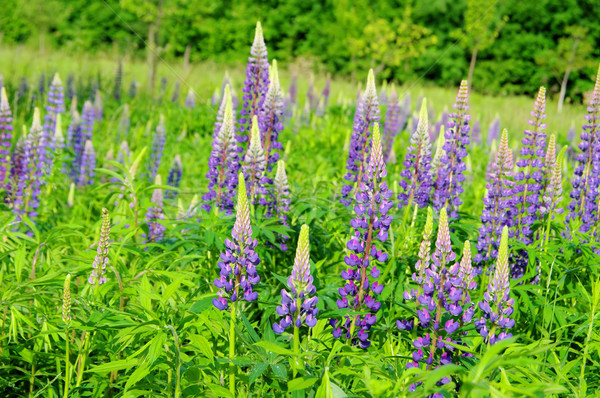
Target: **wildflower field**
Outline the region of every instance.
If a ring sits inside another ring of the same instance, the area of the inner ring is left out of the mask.
[[[453,90],[415,84],[398,86],[378,79],[373,70],[361,71],[359,88],[341,79],[295,72],[270,57],[260,23],[248,41],[249,56],[246,68],[226,69],[213,64],[197,64],[189,71],[164,63],[157,69],[162,77],[153,96],[145,88],[145,65],[134,62],[109,62],[62,52],[40,60],[19,47],[0,49],[0,179],[3,197],[0,225],[0,393],[7,397],[496,397],[600,397],[600,69],[587,104],[567,104],[559,115],[541,86],[536,96],[495,98],[472,95],[466,79]]]

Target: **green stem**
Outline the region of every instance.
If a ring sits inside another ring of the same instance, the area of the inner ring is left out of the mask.
[[[70,358],[69,352],[70,354],[69,339],[70,341],[68,328],[66,328],[65,331],[65,378],[64,395],[63,393],[64,398],[68,398],[70,382],[70,363],[69,356]]]
[[[300,346],[299,337],[299,328],[296,326],[294,326],[293,331],[293,347],[295,356],[294,360],[293,373],[294,378],[296,378],[298,367],[302,365],[299,364],[299,355],[300,351],[299,346]]]
[[[229,358],[230,362],[229,367],[229,388],[231,393],[235,396],[235,367],[232,361],[235,356],[235,327],[236,311],[237,301],[232,303],[231,310],[230,328],[229,335]]]
[[[83,374],[86,360],[88,348],[90,343],[91,335],[92,333],[89,331],[86,332],[85,340],[83,345],[82,350],[79,355],[78,371],[77,376],[76,383],[76,387],[79,387],[81,383],[83,378]]]
[[[580,375],[580,394],[582,394],[582,385],[584,384],[585,376],[585,370],[588,353],[589,344],[592,336],[593,330],[594,320],[596,316],[596,311],[598,303],[600,287],[597,285],[600,283],[600,279],[593,284],[592,290],[593,288],[592,296],[590,299],[590,307],[591,313],[590,322],[586,339],[584,349],[582,361],[582,365]],[[583,389],[583,394],[585,394],[585,389]]]

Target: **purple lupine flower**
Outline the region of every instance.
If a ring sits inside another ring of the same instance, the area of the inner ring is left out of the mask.
[[[240,166],[237,143],[235,137],[235,121],[232,106],[232,99],[227,85],[223,101],[225,104],[223,112],[223,121],[220,127],[218,134],[214,135],[211,154],[208,163],[208,171],[206,176],[209,181],[208,186],[208,191],[203,197],[204,203],[203,207],[207,212],[215,205],[227,214],[232,214],[234,205],[233,201],[237,184],[237,176]]]
[[[0,186],[4,186],[7,177],[10,161],[10,151],[11,147],[13,126],[12,125],[12,115],[7,96],[5,88],[3,86],[0,90]]]
[[[63,165],[63,172],[68,172],[72,179],[75,179],[77,175],[76,164],[77,154],[84,146],[81,119],[79,113],[75,110],[72,114],[71,120],[67,131],[66,146],[72,150],[66,153],[65,162]]]
[[[80,181],[80,174],[85,143],[88,141],[92,141],[95,117],[95,112],[92,103],[86,100],[82,113],[81,121],[79,125],[73,125],[72,138],[72,147],[74,156],[73,163],[73,176],[75,181]],[[76,123],[75,119],[72,123]]]
[[[356,203],[354,207],[356,217],[350,221],[354,232],[347,244],[348,254],[345,258],[345,263],[349,267],[340,274],[346,283],[339,291],[341,298],[337,300],[338,308],[348,308],[352,311],[367,311],[366,315],[345,316],[343,320],[331,319],[330,323],[333,327],[333,335],[336,339],[342,336],[366,349],[370,344],[368,332],[377,320],[377,312],[382,304],[376,301],[376,295],[381,294],[384,285],[375,280],[381,275],[376,263],[386,263],[388,255],[385,251],[376,249],[375,240],[384,244],[388,237],[388,231],[393,218],[388,212],[393,205],[392,198],[393,193],[387,186],[385,179],[387,173],[382,152],[379,127],[376,122],[373,127],[373,140],[372,149],[367,167],[355,195]]]
[[[503,228],[511,225],[511,220],[509,212],[512,202],[512,190],[514,185],[511,179],[513,172],[513,158],[512,151],[509,147],[508,138],[508,133],[505,128],[502,133],[498,151],[487,176],[486,192],[483,200],[484,206],[481,218],[482,225],[479,230],[480,234],[476,246],[479,252],[474,259],[476,263],[486,262],[497,258],[501,235]]]
[[[151,152],[149,157],[148,170],[148,177],[150,181],[154,180],[154,179],[158,172],[161,162],[165,145],[166,139],[166,135],[165,118],[161,113],[159,121],[156,127],[154,138],[153,137]]]
[[[261,134],[262,147],[263,145],[267,172],[271,172],[274,164],[279,160],[280,155],[278,151],[282,150],[283,146],[278,139],[280,133],[283,129],[282,118],[283,120],[283,97],[281,93],[276,59],[273,63],[270,73],[270,81],[268,90],[262,107],[259,112],[259,127]]]
[[[251,204],[258,204],[265,205],[266,203],[264,196],[267,192],[265,188],[266,178],[264,177],[266,165],[264,153],[262,146],[258,118],[255,114],[253,118],[251,139],[249,147],[244,159],[244,163],[242,167],[243,172],[249,192],[249,199]]]
[[[479,308],[484,313],[482,317],[474,321],[475,327],[484,339],[485,342],[491,345],[498,341],[512,337],[512,335],[508,330],[514,326],[515,321],[509,317],[513,314],[514,299],[510,298],[508,251],[508,227],[505,226],[502,231],[502,236],[495,269],[491,283],[488,284],[488,289],[484,294],[484,300],[479,302]]]
[[[297,85],[297,76],[298,75],[294,74],[291,79],[289,88],[288,93],[291,105],[296,105],[297,103],[297,90],[298,92]]]
[[[17,101],[18,101],[26,96],[29,90],[29,86],[25,77],[21,77],[19,87],[18,86],[16,97]]]
[[[171,100],[173,103],[177,102],[179,98],[180,88],[180,84],[179,82],[175,82],[175,84]]]
[[[210,100],[211,106],[214,106],[220,103],[219,98],[219,90],[216,86],[211,97],[211,102]]]
[[[218,298],[213,299],[213,305],[221,311],[227,309],[229,301],[234,303],[241,299],[250,302],[257,300],[259,294],[253,291],[254,285],[258,283],[260,278],[255,267],[260,263],[260,259],[255,250],[257,246],[257,240],[252,238],[252,230],[250,222],[250,213],[246,188],[243,174],[241,172],[238,177],[238,196],[236,208],[236,220],[232,232],[233,240],[225,239],[225,251],[221,253],[218,264],[220,269],[219,278],[215,279],[214,284],[219,289]]]
[[[516,237],[526,244],[531,244],[533,232],[531,228],[536,219],[540,204],[540,195],[544,182],[544,158],[546,143],[545,122],[545,88],[541,86],[531,114],[533,120],[528,120],[528,124],[532,126],[532,130],[525,130],[525,136],[522,142],[523,146],[520,152],[520,156],[516,163],[519,169],[514,176],[515,182],[511,215],[514,220],[514,228],[511,235]]]
[[[274,323],[272,327],[277,334],[282,334],[290,325],[297,329],[303,325],[313,328],[317,322],[318,309],[316,307],[318,299],[315,295],[316,289],[313,283],[313,278],[310,274],[309,232],[309,228],[305,223],[301,228],[297,249],[291,276],[288,278],[287,285],[290,290],[281,289],[281,305],[277,307],[276,311],[278,315],[282,317],[279,323]]]
[[[231,97],[230,87],[228,84],[224,89],[222,98],[220,103],[215,122],[213,132],[213,141],[221,130],[221,128],[223,121],[227,99]]]
[[[314,75],[311,74],[309,82],[309,85],[306,94],[305,104],[307,103],[309,106],[310,111],[313,111],[316,107],[316,102],[317,102],[315,93],[314,92]]]
[[[417,368],[421,362],[427,370],[455,362],[457,356],[466,355],[448,343],[461,343],[459,328],[471,322],[474,312],[474,308],[468,291],[475,289],[477,285],[473,280],[475,273],[471,264],[470,242],[466,241],[464,245],[462,260],[450,266],[457,256],[452,252],[446,209],[440,211],[439,225],[435,251],[430,258],[429,251],[432,228],[432,213],[429,209],[418,260],[415,272],[412,279],[417,283],[417,288],[404,293],[404,298],[409,301],[414,301],[417,309],[417,316],[414,321],[414,325],[406,321],[396,322],[399,328],[405,330],[417,329],[419,337],[412,342],[416,350],[412,356],[414,361],[407,363],[407,368]],[[445,377],[438,381],[439,386],[450,382],[450,377]],[[414,391],[418,384],[410,385],[409,391]]]
[[[396,135],[399,133],[400,129],[399,123],[400,113],[400,105],[399,98],[396,92],[394,85],[392,84],[390,95],[387,104],[383,132],[383,144],[384,160],[387,164],[391,152]]]
[[[399,209],[411,207],[413,203],[422,208],[428,206],[432,183],[431,168],[431,145],[429,139],[429,126],[427,110],[427,101],[424,99],[421,107],[418,126],[412,135],[410,141],[410,146],[406,155],[404,163],[404,168],[401,174],[401,179],[399,183],[400,188],[400,192],[398,196],[398,205]]]
[[[574,148],[572,143],[575,141],[575,137],[576,133],[575,125],[572,121],[570,128],[567,132],[567,140],[568,144],[566,152],[567,154],[567,158],[569,161],[573,161],[576,157],[575,149]]]
[[[490,125],[489,128],[487,138],[487,142],[490,146],[492,142],[498,139],[501,130],[500,121],[500,117],[497,115]]]
[[[441,163],[437,173],[433,201],[434,209],[438,210],[444,207],[448,207],[448,214],[452,220],[458,218],[458,209],[462,203],[460,196],[463,191],[462,183],[465,181],[464,171],[466,170],[464,159],[467,155],[467,147],[470,141],[469,133],[470,129],[469,123],[470,119],[470,115],[466,113],[468,109],[468,85],[465,79],[461,83],[454,106],[455,111],[449,115],[450,119],[445,134],[444,154],[441,159]]]
[[[169,172],[168,177],[167,184],[172,187],[179,188],[183,172],[182,164],[180,155],[176,153],[173,163],[172,167]],[[167,190],[165,196],[169,199],[174,199],[177,195],[178,191]]]
[[[165,217],[163,206],[163,193],[162,188],[154,188],[151,200],[152,206],[149,207],[146,214],[146,220],[148,228],[148,234],[142,234],[145,238],[145,243],[152,243],[161,241],[163,239],[166,228],[161,222]],[[162,180],[160,174],[157,174],[155,180],[154,185],[158,186],[162,185]]]
[[[109,260],[108,256],[110,245],[109,239],[110,237],[110,229],[111,227],[110,218],[107,208],[102,208],[102,223],[100,233],[100,237],[97,246],[97,252],[94,261],[92,265],[93,269],[91,274],[88,279],[88,283],[97,287],[99,285],[106,283],[106,277],[105,275]]]
[[[46,108],[46,113],[44,117],[44,133],[46,141],[49,143],[49,147],[53,150],[56,148],[53,136],[56,129],[56,120],[57,116],[63,114],[65,111],[64,96],[64,90],[59,75],[55,74],[49,89]],[[51,158],[47,160],[51,163]],[[46,166],[51,167],[48,163]],[[49,151],[47,155],[51,155]]]
[[[324,108],[328,107],[331,88],[331,77],[329,74],[326,79],[326,82],[322,91],[321,98],[323,105]]]
[[[74,98],[76,98],[76,94],[75,79],[74,75],[72,73],[68,75],[66,85],[66,91],[69,101],[73,101]]]
[[[113,88],[113,98],[118,101],[122,100],[121,99],[122,85],[123,72],[122,61],[121,58],[118,63],[117,68],[115,75],[114,85]]]
[[[31,191],[30,186],[32,182],[33,175],[33,171],[35,167],[33,160],[33,143],[31,135],[25,132],[20,138],[15,149],[12,154],[10,172],[7,187],[8,192],[7,201],[16,217],[15,221],[20,222],[23,215],[27,214]]]
[[[368,73],[367,85],[366,89],[357,104],[354,120],[353,132],[351,136],[348,159],[346,168],[349,172],[343,177],[348,183],[342,187],[340,202],[346,206],[350,205],[356,185],[361,183],[364,172],[364,168],[370,156],[371,146],[371,134],[370,127],[376,124],[379,120],[380,113],[374,75],[372,68]]]
[[[91,140],[87,140],[84,149],[81,160],[80,171],[78,174],[77,186],[82,187],[88,185],[93,185],[94,181],[95,172],[96,164],[96,160],[95,151]]]
[[[254,115],[258,117],[263,106],[269,86],[269,66],[267,50],[264,40],[261,24],[257,21],[254,40],[251,49],[246,70],[246,78],[244,82],[242,101],[243,99],[243,107],[239,121],[239,131],[240,135],[238,139],[243,142],[248,141],[250,135],[245,132],[251,133]]]
[[[272,202],[273,209],[268,209],[269,213],[277,216],[283,226],[289,227],[288,218],[289,206],[291,202],[290,195],[290,189],[285,168],[285,164],[283,160],[278,160],[276,175],[274,179],[274,199]],[[286,235],[282,234],[277,234],[280,241],[280,247],[282,251],[287,251],[287,246],[285,242],[290,238]]]
[[[598,211],[599,201],[600,174],[598,170],[600,166],[600,68],[599,68],[595,84],[585,118],[586,122],[582,128],[579,147],[580,152],[576,157],[576,165],[571,182],[573,187],[570,194],[571,200],[568,207],[567,221],[576,220],[581,221],[580,232],[589,232],[599,217]]]
[[[195,103],[196,97],[193,89],[191,88],[189,88],[184,104],[184,106],[188,109],[193,110],[195,107]]]

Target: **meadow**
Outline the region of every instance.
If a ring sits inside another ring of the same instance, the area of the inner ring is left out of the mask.
[[[22,47],[0,47],[0,73],[5,96],[0,107],[0,159],[5,197],[0,218],[0,392],[9,397],[136,397],[140,396],[227,397],[291,396],[296,397],[488,397],[596,397],[600,388],[600,121],[600,83],[598,79],[590,104],[567,104],[559,115],[553,98],[516,96],[494,97],[468,93],[468,84],[439,88],[418,79],[393,88],[366,69],[360,76],[359,96],[356,83],[307,71],[299,64],[275,66],[258,32],[247,65],[158,63],[156,93],[149,94],[145,62],[127,59],[119,65],[112,54],[37,53]]]

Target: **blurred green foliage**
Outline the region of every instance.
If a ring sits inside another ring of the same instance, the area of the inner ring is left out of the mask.
[[[257,19],[262,21],[270,55],[282,61],[307,60],[303,65],[324,66],[327,71],[349,76],[371,67],[378,68],[380,77],[408,83],[422,78],[445,86],[454,86],[467,74],[473,43],[480,42],[472,86],[478,91],[493,94],[534,94],[540,85],[546,85],[551,93],[558,93],[563,72],[560,57],[575,28],[586,33],[580,45],[593,49],[572,70],[567,97],[580,101],[583,92],[591,89],[591,78],[600,55],[600,4],[597,0],[481,1],[482,7],[492,6],[496,15],[482,14],[486,21],[480,21],[467,6],[468,0],[433,0],[429,1],[393,0],[331,0],[247,1],[162,0],[163,15],[157,44],[165,48],[161,56],[171,58],[182,56],[188,43],[192,46],[191,61],[208,60],[233,64],[244,63]],[[4,43],[37,45],[42,37],[46,46],[54,45],[74,51],[91,52],[115,49],[121,54],[143,54],[149,26],[156,13],[160,0],[106,0],[98,1],[70,0],[5,0],[0,22]],[[480,23],[496,25],[492,20],[506,22],[499,31],[478,28]],[[490,37],[497,33],[497,39],[488,45]]]

